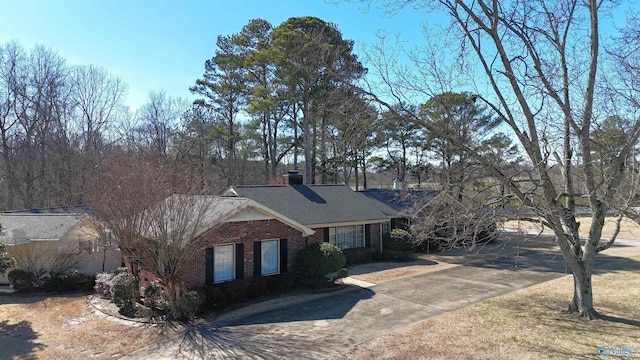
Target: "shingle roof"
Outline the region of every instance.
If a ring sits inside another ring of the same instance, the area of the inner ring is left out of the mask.
[[[419,189],[396,190],[390,189],[369,189],[361,191],[362,194],[383,204],[388,208],[392,208],[396,213],[390,215],[399,216],[411,217],[414,215],[435,198],[441,192],[437,190]]]
[[[85,205],[78,205],[74,206],[53,207],[47,208],[30,209],[12,210],[4,211],[3,214],[87,214],[91,213],[91,209]]]
[[[276,185],[266,186],[233,186],[226,191],[227,194],[237,193],[237,195],[252,199],[304,225],[311,225],[332,224],[350,222],[362,222],[388,219],[389,215],[381,210],[381,207],[372,200],[361,194],[352,190],[347,185]],[[393,211],[389,208],[387,212]]]
[[[87,215],[83,214],[21,214],[4,214],[0,215],[0,224],[2,227],[2,232],[0,235],[0,240],[12,245],[25,243],[34,240],[60,240],[64,235],[81,221]]]
[[[306,235],[314,234],[312,230],[248,198],[236,197],[228,197],[197,195],[172,195],[165,199],[159,204],[147,211],[159,210],[158,215],[162,217],[162,231],[178,232],[191,237],[196,237],[215,226],[224,222],[232,216],[247,208],[254,208],[268,214],[292,227],[299,229]],[[152,226],[149,235],[154,236],[153,232],[156,227]]]

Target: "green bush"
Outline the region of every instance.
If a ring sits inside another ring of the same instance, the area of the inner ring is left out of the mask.
[[[32,289],[37,279],[36,279],[35,275],[30,272],[24,270],[18,269],[12,269],[8,274],[8,279],[11,284],[16,291],[26,291]]]
[[[349,276],[349,272],[347,268],[342,268],[336,272],[334,279],[335,280],[348,277]]]
[[[246,281],[241,279],[237,279],[232,281],[222,283],[219,285],[222,289],[227,299],[228,303],[233,303],[243,301],[247,299],[248,291],[248,287]]]
[[[227,297],[225,293],[219,286],[213,285],[206,285],[201,289],[204,299],[203,306],[206,308],[224,308],[228,303]]]
[[[111,299],[111,293],[110,291],[112,278],[114,277],[114,273],[98,273],[95,278],[95,282],[94,291],[101,297],[107,299]]]
[[[295,286],[296,280],[296,276],[292,273],[283,273],[267,277],[267,289],[271,291],[285,292],[291,290]]]
[[[267,288],[268,278],[261,276],[254,276],[248,285],[247,292],[247,296],[254,298],[259,298],[265,296],[267,292]]]
[[[195,291],[191,291],[184,294],[179,298],[172,304],[171,315],[173,319],[180,320],[190,320],[194,318],[196,313],[197,313],[202,302],[199,294]]]
[[[410,251],[414,249],[414,245],[412,242],[412,235],[408,231],[401,229],[393,229],[388,236],[386,234],[383,238],[383,244],[384,248],[393,250],[406,251]]]
[[[88,291],[94,287],[95,281],[95,277],[93,276],[83,274],[76,272],[69,274],[60,274],[49,277],[44,280],[43,287],[46,291],[63,293],[64,292],[77,291],[81,290]]]
[[[337,271],[345,266],[346,262],[346,257],[340,249],[334,245],[327,242],[309,244],[298,253],[297,263],[302,274],[307,277],[312,278],[318,278]]]
[[[381,262],[394,260],[395,259],[395,255],[388,252],[388,251],[381,253],[377,251],[372,254],[372,260]]]
[[[164,307],[165,299],[164,294],[160,285],[158,281],[152,281],[144,288],[144,304],[148,307],[152,309],[158,309]]]
[[[342,250],[346,258],[346,265],[351,266],[364,263],[371,262],[373,257],[373,253],[376,252],[376,249],[371,247],[360,247],[356,248],[353,248]]]
[[[123,309],[123,311],[127,312],[134,309],[134,305],[139,299],[139,282],[137,277],[128,273],[120,273],[112,278],[110,289],[111,297],[112,301],[119,307]]]

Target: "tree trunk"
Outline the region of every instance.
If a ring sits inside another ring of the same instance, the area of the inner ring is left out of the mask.
[[[598,318],[598,314],[594,309],[593,305],[592,284],[593,260],[587,261],[582,260],[578,262],[576,269],[572,269],[574,282],[574,293],[573,298],[567,310],[570,313],[578,312],[580,317],[584,317],[591,320]]]

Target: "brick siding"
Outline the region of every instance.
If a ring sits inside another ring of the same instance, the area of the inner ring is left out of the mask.
[[[244,243],[244,254],[235,254],[244,257],[244,279],[253,278],[254,268],[254,242],[269,239],[287,239],[287,272],[295,271],[295,260],[298,253],[307,243],[307,239],[303,237],[300,230],[291,227],[277,220],[261,220],[255,221],[224,223],[213,228],[197,240],[203,243],[202,249],[184,270],[181,276],[184,286],[188,289],[197,289],[206,284],[206,271],[205,248],[217,245]]]

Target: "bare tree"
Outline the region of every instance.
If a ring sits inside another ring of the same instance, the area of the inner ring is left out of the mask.
[[[171,137],[177,126],[182,115],[188,108],[188,102],[181,98],[178,98],[167,95],[165,91],[151,91],[148,97],[148,101],[137,111],[136,116],[138,124],[134,130],[136,134],[135,141],[139,149],[149,155],[158,156],[166,156],[170,153],[171,145]]]
[[[607,84],[616,86],[620,83],[603,81],[601,68],[607,64],[601,61],[602,50],[601,18],[608,14],[610,4],[598,0],[530,1],[480,1],[442,0],[433,5],[418,5],[445,14],[452,21],[445,32],[440,34],[439,45],[431,43],[426,54],[441,55],[455,51],[456,57],[445,57],[452,66],[458,66],[457,74],[468,75],[467,87],[475,88],[477,100],[483,102],[502,119],[502,126],[510,129],[513,137],[517,139],[531,166],[527,172],[516,174],[506,171],[462,142],[455,145],[472,153],[524,206],[538,215],[543,223],[553,231],[564,258],[574,276],[574,295],[568,310],[590,319],[598,317],[593,305],[591,279],[596,255],[613,245],[615,238],[601,240],[602,228],[607,211],[616,208],[616,193],[627,172],[625,161],[640,136],[640,122],[636,117],[620,150],[613,156],[604,181],[596,181],[591,141],[595,123],[601,115],[594,104],[599,101],[606,102],[597,95]],[[423,77],[427,92],[435,87],[444,86],[435,56],[418,63]],[[576,205],[580,200],[590,207],[592,220],[587,239],[582,243],[578,232],[580,224],[576,218]],[[617,110],[629,114],[635,105],[623,96],[610,96],[618,105]],[[395,10],[409,4],[403,1],[385,2]],[[391,95],[403,99],[402,90],[394,85]],[[432,133],[447,137],[446,133],[428,127]],[[553,168],[560,169],[561,179],[555,179]],[[529,182],[517,181],[516,177],[529,177]],[[399,84],[387,76],[386,84]],[[406,76],[402,76],[401,83],[410,85]],[[410,91],[418,91],[415,85],[404,88]]]
[[[175,194],[202,194],[201,182],[197,178],[197,170],[176,166],[159,157],[150,157],[132,153],[117,153],[109,156],[100,164],[91,182],[91,190],[86,197],[86,201],[113,234],[123,255],[133,266],[150,272],[159,278],[162,284],[174,298],[180,294],[179,276],[185,263],[193,256],[195,244],[191,242],[203,219],[206,203],[198,200],[198,196],[171,196]]]
[[[82,149],[85,154],[97,155],[103,151],[105,133],[114,123],[114,117],[127,92],[127,85],[120,79],[110,74],[106,69],[92,65],[86,66],[74,66],[71,71],[71,83],[74,93],[76,112],[76,124],[82,140]]]

